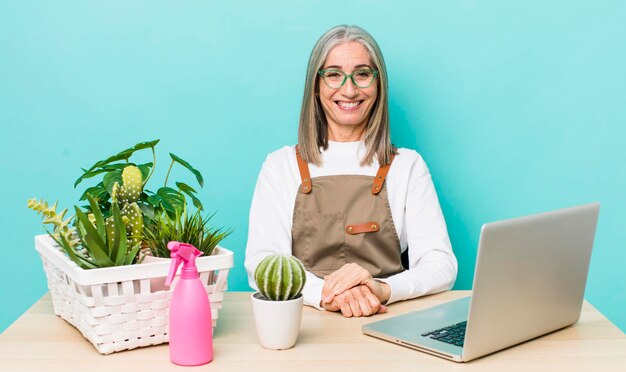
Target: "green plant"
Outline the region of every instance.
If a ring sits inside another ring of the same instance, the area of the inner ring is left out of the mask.
[[[306,281],[305,269],[301,261],[297,258],[293,256],[276,254],[267,257],[261,261],[255,270],[254,277],[258,288],[261,294],[268,299],[274,301],[286,301],[297,297],[301,292]]]
[[[118,182],[115,182],[112,189],[111,199],[119,204],[120,212],[122,219],[126,228],[126,234],[129,240],[129,245],[134,246],[141,243],[143,228],[143,215],[137,203],[143,187],[142,180],[142,174],[138,167],[130,165],[123,169],[122,174],[122,185],[120,186]],[[112,217],[108,217],[106,223],[108,229],[113,229],[114,222]]]
[[[194,246],[203,252],[203,256],[208,256],[212,254],[214,249],[219,242],[231,234],[233,230],[229,229],[224,231],[223,228],[214,228],[210,227],[209,223],[214,214],[204,218],[199,210],[192,214],[188,214],[186,207],[182,213],[176,213],[172,220],[168,214],[163,214],[151,225],[145,228],[143,234],[143,239],[153,256],[158,257],[170,257],[170,252],[166,244],[171,241],[185,242]]]
[[[155,193],[144,188],[153,174],[156,163],[156,147],[158,140],[141,142],[91,166],[75,181],[74,188],[85,180],[101,175],[103,179],[94,186],[87,188],[79,199],[90,202],[82,209],[75,206],[76,215],[64,220],[67,209],[57,214],[56,203],[51,207],[44,201],[28,200],[28,207],[36,211],[44,217],[44,224],[54,224],[54,231],[50,234],[72,260],[84,269],[131,264],[135,262],[144,238],[155,256],[170,257],[166,245],[171,240],[183,241],[194,245],[208,256],[220,241],[231,234],[232,230],[215,229],[208,226],[212,215],[205,219],[201,214],[203,207],[194,188],[182,182],[175,182],[176,189],[166,186],[175,162],[192,172],[201,188],[204,182],[202,175],[186,161],[170,152],[171,161],[163,185]],[[138,164],[129,161],[137,151],[151,149],[154,162]],[[193,204],[197,212],[188,216],[187,197]]]
[[[79,256],[81,263],[77,262],[82,268],[90,268],[128,265],[134,263],[141,246],[141,239],[137,240],[134,236],[127,236],[127,225],[124,221],[116,199],[114,198],[111,204],[110,218],[105,219],[96,200],[88,194],[88,198],[93,216],[91,220],[79,207],[75,206],[78,234],[82,243],[89,255],[88,257]],[[139,211],[135,209],[135,215],[125,216],[130,224],[135,223],[142,218]],[[131,209],[137,208],[135,204]]]
[[[167,183],[174,163],[180,164],[194,175],[198,183],[202,188],[204,181],[201,173],[186,161],[174,154],[170,153],[171,162],[163,186],[154,192],[144,188],[154,172],[157,160],[155,148],[160,140],[142,142],[137,144],[103,160],[97,162],[87,169],[83,169],[83,174],[75,181],[74,188],[85,180],[102,174],[102,180],[95,185],[87,188],[80,197],[81,201],[87,199],[87,195],[91,195],[98,201],[104,216],[108,217],[114,185],[121,185],[125,184],[123,173],[129,165],[137,168],[142,175],[141,190],[135,201],[142,213],[145,225],[151,225],[165,212],[172,218],[186,207],[188,197],[196,208],[202,210],[203,206],[201,202],[196,196],[197,192],[194,188],[183,182],[175,182],[176,188],[168,187]],[[153,158],[152,162],[140,164],[130,162],[131,158],[136,152],[150,148]],[[123,195],[137,189],[136,187],[131,189],[124,189]]]
[[[47,231],[50,236],[61,246],[68,255],[77,254],[80,244],[80,240],[76,234],[76,227],[69,225],[74,218],[74,215],[64,220],[64,217],[68,209],[64,209],[60,214],[55,211],[59,202],[55,202],[53,206],[49,206],[47,202],[42,199],[38,201],[34,198],[28,200],[27,207],[35,211],[44,218],[43,224],[52,224],[54,228],[52,232]]]
[[[105,219],[96,200],[89,195],[87,196],[92,212],[88,215],[75,205],[76,215],[63,220],[67,208],[57,215],[56,211],[57,203],[50,207],[46,201],[33,199],[28,200],[28,208],[35,210],[44,217],[44,224],[54,224],[54,231],[48,233],[69,257],[73,261],[81,268],[85,269],[132,264],[135,260],[140,247],[141,239],[141,232],[134,229],[129,230],[139,234],[139,240],[127,234],[127,226],[141,222],[141,215],[137,208],[126,216],[122,216],[116,200],[111,203],[110,218]],[[70,222],[75,218],[75,226],[70,226]],[[124,219],[129,221],[125,224]]]

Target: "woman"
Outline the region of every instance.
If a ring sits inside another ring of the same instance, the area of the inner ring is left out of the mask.
[[[303,293],[305,304],[330,311],[340,311],[345,317],[370,315],[387,311],[384,304],[450,289],[456,279],[457,263],[452,251],[445,223],[428,168],[418,153],[412,150],[394,147],[390,141],[387,77],[384,61],[377,43],[367,32],[357,26],[337,26],[325,33],[316,43],[310,57],[301,112],[297,146],[288,146],[269,154],[260,172],[251,206],[245,265],[251,287],[255,287],[253,273],[259,262],[271,253],[293,254],[303,262],[307,270],[307,280]],[[408,260],[403,267],[401,252],[408,253]]]

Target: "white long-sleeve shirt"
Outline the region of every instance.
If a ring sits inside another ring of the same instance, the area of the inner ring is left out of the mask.
[[[451,289],[457,275],[457,262],[452,250],[445,222],[428,167],[420,155],[414,150],[400,148],[386,177],[386,184],[392,218],[399,238],[402,252],[408,249],[409,269],[381,280],[389,284],[392,295],[386,304]],[[295,146],[286,146],[268,155],[259,174],[250,210],[248,238],[245,263],[250,286],[255,289],[254,270],[261,260],[271,254],[292,254],[292,225],[295,200],[301,181],[295,154]],[[328,150],[322,151],[322,167],[309,164],[311,178],[334,175],[360,175],[375,176],[379,167],[376,158],[371,165],[361,166],[360,162],[366,151],[364,142],[329,142]],[[305,304],[320,308],[321,293],[324,281],[308,271],[303,294]]]

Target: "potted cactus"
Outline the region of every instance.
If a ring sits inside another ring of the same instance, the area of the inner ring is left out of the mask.
[[[305,270],[302,262],[292,255],[270,255],[260,262],[255,271],[254,276],[259,292],[254,293],[251,297],[257,334],[260,344],[265,348],[275,350],[289,349],[295,345],[300,327],[303,304],[302,290],[306,281]]]

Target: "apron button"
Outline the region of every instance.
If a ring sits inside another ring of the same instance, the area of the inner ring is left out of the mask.
[[[351,233],[353,230],[353,228],[352,227],[348,227],[348,231]]]
[[[374,230],[378,229],[377,228],[377,225],[375,224],[374,224],[370,227]]]

